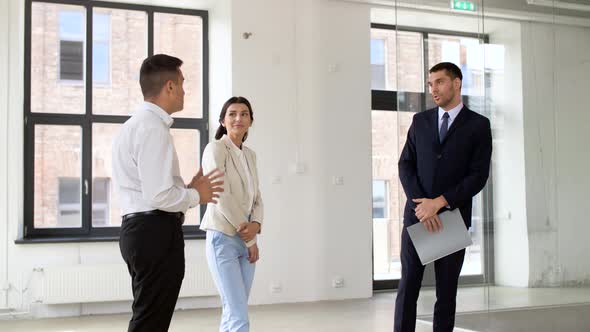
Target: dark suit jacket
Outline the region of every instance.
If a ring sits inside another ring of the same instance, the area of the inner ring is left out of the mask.
[[[438,123],[438,107],[415,115],[408,133],[407,139],[398,163],[400,180],[407,197],[407,201],[404,211],[404,224],[408,226],[419,222],[415,215],[414,209],[417,205],[411,201],[415,198],[436,198],[442,194],[448,202],[450,209],[459,208],[467,227],[471,226],[472,198],[485,187],[489,174],[492,146],[490,122],[487,118],[464,107],[451,125],[443,142],[439,142]]]

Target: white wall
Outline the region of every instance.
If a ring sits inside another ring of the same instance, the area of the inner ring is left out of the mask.
[[[567,284],[571,285],[590,284],[590,262],[583,258],[590,249],[590,244],[587,239],[590,228],[585,216],[586,197],[590,180],[588,173],[590,166],[590,156],[585,145],[590,139],[590,115],[585,97],[590,69],[590,29],[533,23],[526,23],[522,29],[523,51],[523,76],[525,89],[524,102],[527,185],[527,203],[531,266],[530,284],[536,286]]]
[[[0,228],[0,308],[6,307],[6,294],[7,273],[8,269],[6,260],[7,260],[8,225],[6,212],[7,208],[8,189],[7,184],[7,160],[6,156],[8,148],[8,121],[9,99],[8,89],[9,85],[9,81],[5,79],[0,81],[0,189]],[[0,77],[8,77],[9,67],[9,48],[3,45],[9,45],[9,19],[8,21],[9,6],[9,2],[0,2],[0,46]]]
[[[15,292],[15,288],[18,287],[14,281],[15,272],[10,264],[13,259],[11,250],[13,241],[16,237],[15,229],[19,227],[22,217],[22,162],[23,130],[22,120],[23,90],[22,70],[23,58],[23,40],[24,33],[21,28],[24,15],[19,15],[24,9],[23,3],[18,1],[11,1],[4,4],[1,14],[5,23],[1,27],[8,37],[6,50],[2,63],[6,63],[7,79],[4,79],[1,88],[6,97],[3,101],[7,106],[5,118],[7,126],[6,134],[0,137],[7,148],[1,157],[7,166],[6,172],[2,174],[7,194],[6,208],[0,211],[5,222],[5,231],[2,235],[6,242],[1,250],[7,254],[0,257],[1,265],[6,267],[8,280],[6,286],[9,295]],[[11,307],[10,297],[7,298],[7,306]]]
[[[493,188],[493,213],[494,229],[493,233],[494,253],[494,282],[498,285],[526,287],[528,283],[529,269],[529,260],[525,179],[525,163],[523,121],[523,94],[521,40],[519,23],[502,21],[486,21],[486,32],[490,38],[490,44],[504,46],[504,73],[491,75],[491,86],[488,91],[492,116],[494,148],[492,164]]]
[[[232,94],[248,96],[254,104],[255,125],[248,143],[258,154],[263,196],[266,206],[266,221],[260,242],[261,256],[251,300],[253,304],[367,297],[372,295],[371,246],[370,83],[369,70],[369,10],[349,4],[338,4],[318,0],[249,1],[227,1],[180,2],[181,7],[208,9],[210,14],[210,88],[211,135],[213,135],[221,105]],[[14,244],[14,240],[22,236],[23,136],[22,132],[24,8],[20,0],[2,2],[2,23],[0,27],[0,40],[10,34],[10,41],[1,49],[10,51],[8,58],[1,52],[0,71],[9,70],[10,85],[0,85],[0,97],[9,94],[9,117],[2,97],[0,116],[8,126],[8,134],[0,136],[0,166],[8,165],[7,174],[0,172],[0,181],[7,181],[3,188],[9,188],[6,206],[1,212],[8,230],[0,233],[9,243],[0,240],[0,254],[7,250],[9,256],[0,255],[0,273],[7,267],[10,286],[7,306],[16,310],[29,311],[36,317],[123,312],[130,310],[130,303],[47,305],[32,303],[38,290],[39,274],[32,269],[45,266],[112,263],[122,263],[117,243]],[[186,262],[198,262],[207,270],[204,260],[204,240],[189,240],[186,245]],[[218,305],[216,298],[180,299],[178,307],[189,308]],[[336,289],[331,286],[334,277],[344,277],[345,287]],[[333,175],[344,176],[344,186],[334,186],[331,181]],[[295,174],[292,169],[296,162],[305,166],[304,174]],[[275,294],[270,291],[271,284],[281,284],[282,292]],[[245,30],[254,34],[248,41],[241,37]],[[167,1],[142,1],[147,4],[164,5]],[[335,72],[328,72],[329,64],[338,66]],[[280,184],[271,184],[276,177],[280,177]]]
[[[590,286],[590,263],[589,259],[583,259],[590,250],[590,242],[584,234],[590,234],[590,225],[584,216],[588,200],[588,188],[590,188],[590,154],[586,145],[590,142],[590,112],[586,96],[590,75],[590,28],[573,28],[561,26],[556,29],[556,44],[558,69],[556,74],[557,130],[557,150],[558,210],[559,232],[557,245],[559,261],[563,268],[563,281],[567,285],[571,284],[578,285],[582,283],[586,286]]]
[[[367,8],[322,1],[284,1],[262,1],[234,2],[233,13],[241,13],[233,17],[233,89],[235,94],[247,96],[253,103],[255,121],[249,143],[258,154],[266,212],[261,252],[265,262],[258,267],[254,299],[262,302],[345,298],[370,296],[372,287],[371,246],[370,82],[369,71],[369,12]],[[268,287],[279,282],[283,287],[283,296],[270,295]],[[344,277],[346,287],[337,290],[331,287],[333,277]],[[344,186],[332,186],[331,177],[344,176]],[[305,167],[305,174],[294,174],[293,167],[298,162]],[[243,32],[252,32],[253,36],[246,40],[241,37]],[[337,72],[328,72],[329,65],[337,65]],[[272,184],[271,180],[279,176],[281,184]]]

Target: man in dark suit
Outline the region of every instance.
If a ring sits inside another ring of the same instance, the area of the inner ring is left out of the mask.
[[[472,198],[483,189],[488,178],[492,149],[491,129],[489,119],[466,108],[461,100],[462,73],[456,65],[443,61],[430,69],[428,83],[433,100],[439,107],[416,114],[409,129],[407,140],[399,160],[399,177],[407,197],[404,213],[401,247],[401,255],[402,274],[396,298],[394,332],[415,331],[417,302],[422,281],[424,270],[407,230],[408,226],[421,222],[431,232],[438,232],[443,226],[437,214],[446,209],[459,209],[467,227],[471,226]],[[452,332],[455,320],[456,298],[459,277],[465,254],[465,249],[435,261],[436,287],[437,298],[434,309],[433,331],[438,332],[446,331]]]

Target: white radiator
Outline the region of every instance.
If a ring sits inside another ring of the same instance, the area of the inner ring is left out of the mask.
[[[57,267],[44,267],[41,271],[41,281],[37,301],[46,304],[84,303],[132,300],[131,279],[125,265],[121,264],[84,265]],[[217,291],[209,272],[205,264],[187,264],[179,297],[217,296]]]

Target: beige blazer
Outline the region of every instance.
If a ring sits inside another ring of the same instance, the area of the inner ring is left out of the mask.
[[[224,182],[224,191],[220,196],[217,204],[209,203],[200,226],[202,230],[210,229],[219,231],[234,237],[240,224],[249,221],[263,222],[263,204],[259,188],[259,182],[255,152],[242,144],[242,150],[250,170],[254,193],[253,205],[249,200],[247,179],[241,166],[239,157],[232,149],[233,142],[226,135],[219,140],[211,142],[206,146],[203,154],[202,163],[203,172],[206,174],[217,168],[225,173]],[[256,238],[247,243],[248,248],[256,242]]]

